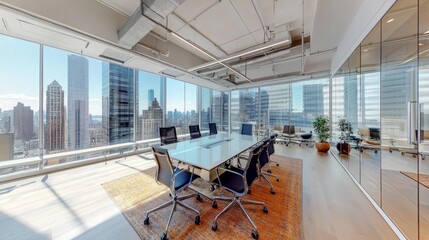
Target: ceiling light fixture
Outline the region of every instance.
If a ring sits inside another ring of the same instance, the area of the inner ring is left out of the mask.
[[[424,44],[423,43],[419,43],[419,46],[423,46]]]
[[[215,61],[219,61],[217,58],[212,55],[190,41],[171,31],[170,33],[174,36],[188,45],[199,51],[209,57]],[[222,65],[228,69],[232,71],[241,77],[250,82],[252,82],[248,77],[239,72],[233,68],[221,62],[218,62]]]
[[[394,21],[393,17],[392,19],[390,19],[386,22],[389,23],[390,23]]]
[[[424,34],[428,34],[429,33],[429,29],[428,31],[424,32]]]
[[[283,44],[290,42],[290,40],[288,39],[283,41],[282,41],[272,44],[265,46],[252,50],[242,53],[235,55],[222,59],[204,64],[188,69],[188,71],[194,71],[214,65],[220,63],[236,58],[246,55],[254,53],[260,51],[277,46]]]

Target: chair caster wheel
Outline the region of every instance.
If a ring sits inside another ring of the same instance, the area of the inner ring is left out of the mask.
[[[247,194],[251,194],[251,190],[249,189],[247,192]]]
[[[217,222],[213,222],[212,225],[212,227],[211,227],[213,231],[216,231],[218,226]]]
[[[276,181],[279,182],[279,179],[277,177]]]
[[[213,200],[212,207],[216,209],[217,207],[217,203],[218,202],[214,201]]]
[[[200,216],[196,216],[195,221],[194,221],[196,225],[200,225],[200,220],[201,222]]]
[[[200,202],[204,201],[203,200],[200,194],[199,193],[196,197],[196,201],[197,200]]]
[[[160,237],[161,240],[167,240],[167,234],[166,233],[162,233]],[[252,232],[252,234],[253,234],[253,233]]]
[[[253,229],[251,234],[253,239],[258,239],[259,237],[258,231],[254,229],[254,231]]]
[[[276,165],[277,166],[279,166],[278,162]]]
[[[266,171],[271,174],[273,172],[270,170],[270,169]]]
[[[271,194],[275,195],[273,194],[275,194],[275,190],[273,189],[271,189]]]
[[[214,185],[210,185],[209,189],[212,193],[215,189]]]
[[[144,220],[144,225],[149,225],[149,217],[147,216]]]
[[[265,205],[263,208],[263,212],[266,213],[268,213],[268,209]]]

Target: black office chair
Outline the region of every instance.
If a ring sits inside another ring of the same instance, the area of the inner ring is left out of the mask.
[[[268,213],[268,209],[264,202],[260,202],[247,199],[242,199],[247,193],[254,180],[258,178],[258,159],[261,152],[261,145],[258,145],[250,151],[248,159],[246,166],[244,170],[239,172],[229,169],[221,167],[216,168],[217,175],[217,179],[214,180],[214,183],[219,184],[223,188],[230,192],[235,196],[231,197],[225,197],[215,196],[213,199],[212,207],[217,209],[217,200],[227,201],[231,201],[215,218],[212,224],[212,230],[216,231],[218,227],[217,221],[219,217],[231,208],[235,204],[239,205],[241,209],[254,228],[251,234],[254,239],[258,239],[259,235],[255,224],[250,217],[245,209],[242,204],[244,203],[260,205],[263,205],[263,209],[264,213]],[[224,172],[221,176],[219,173],[219,168]]]
[[[275,163],[277,167],[278,165],[279,167],[279,163],[275,161],[271,160],[271,154],[272,156],[275,152],[275,148],[274,146],[276,141],[277,135],[278,134],[273,134],[270,136],[270,140],[268,148],[269,158],[269,166],[273,163]],[[267,171],[268,173],[272,173],[271,169],[270,167]]]
[[[213,135],[218,134],[217,129],[216,123],[209,123],[209,129],[210,135]]]
[[[164,145],[173,143],[177,143],[178,141],[176,132],[176,128],[173,126],[171,127],[163,127],[159,128],[160,135],[161,141],[161,145]]]
[[[161,235],[161,240],[167,239],[167,234],[170,223],[174,212],[175,212],[177,205],[179,205],[187,209],[194,211],[197,215],[194,221],[196,225],[200,225],[200,212],[192,207],[191,207],[181,201],[192,197],[196,197],[198,201],[202,201],[202,197],[198,193],[189,194],[182,196],[178,196],[179,193],[188,187],[189,184],[200,176],[186,170],[180,169],[173,166],[167,150],[160,147],[152,147],[152,151],[155,157],[157,168],[156,172],[155,179],[157,183],[165,185],[169,187],[170,193],[172,200],[168,201],[155,208],[148,211],[144,220],[144,225],[149,225],[149,214],[156,211],[164,208],[170,205],[173,205],[165,230]]]
[[[241,134],[244,135],[248,135],[252,136],[253,135],[252,130],[253,127],[252,124],[248,124],[244,123],[245,124],[242,124],[241,130]]]
[[[267,164],[269,167],[269,152],[270,138],[265,138],[263,141],[262,147],[261,149],[261,153],[259,157],[259,175],[269,184],[271,189],[270,189],[272,194],[275,194],[275,191],[273,186],[266,176],[266,175],[270,176],[275,177],[277,182],[279,181],[279,180],[278,176],[271,174],[273,173],[264,172],[263,169]]]
[[[191,125],[190,127],[189,125],[189,130],[191,138],[192,139],[201,138],[202,135],[201,134],[200,130],[199,125]]]

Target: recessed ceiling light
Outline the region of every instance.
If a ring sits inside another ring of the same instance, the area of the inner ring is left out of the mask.
[[[419,46],[423,46],[424,44],[423,43],[419,43]]]
[[[369,49],[364,49],[363,52],[367,52],[368,50]]]
[[[429,33],[429,29],[428,31],[424,32],[424,34],[428,34]]]
[[[390,19],[386,22],[389,23],[390,23],[394,21],[393,17],[392,19]]]

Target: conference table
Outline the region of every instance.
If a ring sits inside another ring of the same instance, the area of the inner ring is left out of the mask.
[[[263,137],[243,135],[235,133],[227,134],[229,133],[218,133],[220,134],[205,136],[200,138],[188,140],[162,146],[167,149],[171,158],[197,168],[205,170],[207,174],[201,174],[202,178],[208,181],[213,180],[216,175],[214,170],[220,165],[238,155],[244,152],[260,141],[261,141]]]

